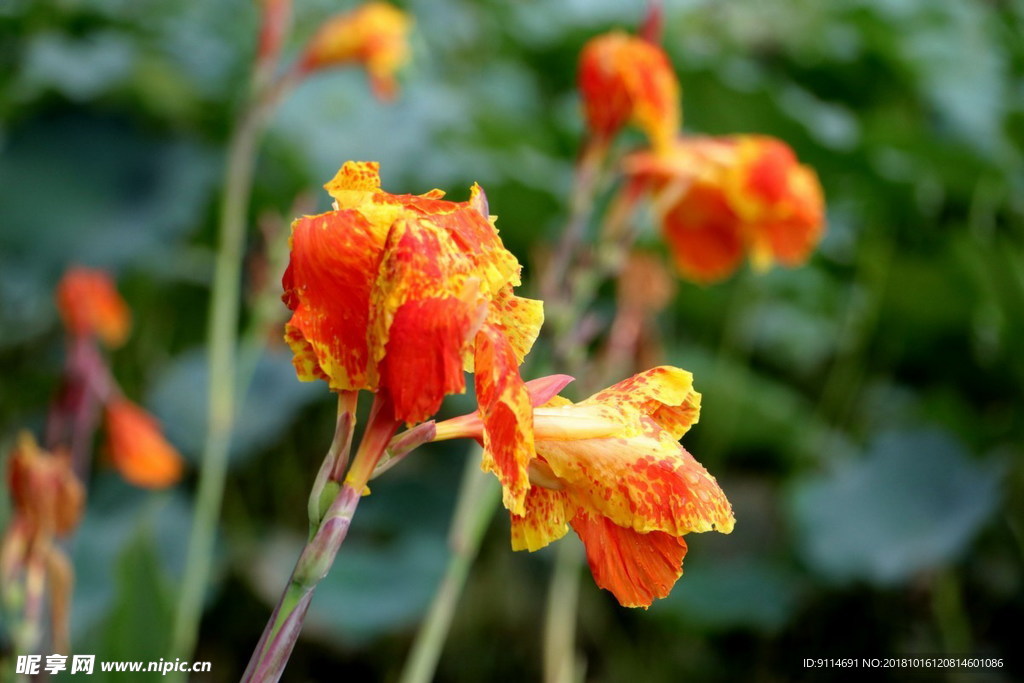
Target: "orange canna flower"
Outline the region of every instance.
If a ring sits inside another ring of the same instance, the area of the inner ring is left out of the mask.
[[[70,456],[66,453],[52,455],[41,450],[30,433],[22,432],[9,461],[8,480],[14,510],[14,515],[0,543],[0,585],[6,595],[17,596],[7,606],[13,612],[31,612],[41,600],[44,589],[49,597],[53,647],[58,652],[68,652],[68,629],[70,598],[74,577],[70,562],[54,539],[71,533],[81,518],[84,499],[84,489],[72,469]]]
[[[132,402],[122,398],[115,398],[108,403],[106,408],[107,448],[113,463],[125,479],[134,485],[146,488],[164,488],[172,485],[180,479],[182,472],[182,460],[175,448],[165,439],[156,420],[147,412]]]
[[[516,296],[512,289],[520,284],[520,265],[499,239],[482,190],[474,185],[468,202],[446,202],[438,189],[423,195],[393,195],[380,189],[379,165],[371,162],[347,162],[325,187],[335,200],[335,211],[297,219],[292,226],[291,259],[283,280],[284,300],[293,313],[285,332],[300,380],[325,379],[334,391],[386,391],[392,399],[395,419],[412,424],[433,416],[446,394],[465,391],[464,370],[476,372],[476,392],[487,426],[483,439],[492,446],[484,465],[504,482],[509,508],[522,512],[528,483],[526,465],[533,451],[529,397],[517,369],[536,338],[543,318],[541,302]]]
[[[335,16],[324,23],[308,44],[300,61],[300,70],[304,72],[342,64],[359,63],[366,69],[375,94],[382,99],[390,99],[396,92],[395,72],[407,61],[409,53],[408,36],[412,21],[406,13],[385,2],[369,2],[349,12]]]
[[[612,32],[591,39],[583,48],[580,58],[578,81],[587,125],[595,138],[601,141],[611,140],[626,124],[632,122],[644,131],[657,151],[670,145],[681,126],[680,87],[668,57],[659,46],[644,39],[621,32]]]
[[[666,596],[682,573],[682,561],[687,549],[684,534],[714,530],[729,534],[735,524],[731,506],[716,481],[677,441],[699,417],[700,395],[692,389],[692,374],[675,367],[663,366],[637,374],[578,403],[556,397],[534,411],[535,457],[528,466],[530,485],[523,514],[512,512],[512,549],[535,551],[564,536],[571,525],[584,543],[590,568],[597,584],[613,593],[622,606],[649,606],[654,599]],[[480,429],[478,416],[466,416],[437,424],[436,439],[475,436]]]
[[[725,278],[736,269],[746,253],[756,268],[763,271],[776,262],[790,267],[803,264],[824,233],[824,197],[816,174],[810,167],[800,164],[791,149],[782,141],[767,136],[739,135],[723,137],[696,137],[679,139],[668,154],[656,155],[644,151],[626,159],[626,172],[651,191],[664,235],[682,275],[703,284]]]
[[[108,347],[119,347],[127,337],[130,325],[130,312],[109,275],[99,270],[76,267],[68,270],[58,285],[56,296],[58,309],[66,328],[72,335],[79,336],[97,335]]]
[[[76,527],[81,515],[84,498],[84,489],[72,470],[70,458],[66,453],[51,455],[43,451],[29,432],[23,432],[19,435],[17,445],[10,458],[8,474],[10,491],[15,514],[27,527],[33,537],[41,535],[47,538],[66,535]]]

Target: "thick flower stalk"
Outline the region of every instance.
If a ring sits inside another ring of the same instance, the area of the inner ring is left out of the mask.
[[[529,464],[530,485],[523,514],[511,512],[513,550],[537,550],[564,536],[571,526],[585,544],[589,564],[597,585],[610,591],[623,606],[648,607],[654,599],[665,597],[682,573],[682,562],[687,549],[684,534],[714,530],[729,534],[735,524],[731,506],[715,479],[677,441],[699,417],[700,394],[693,390],[691,373],[664,365],[636,375],[575,404],[556,396],[534,411],[535,458]],[[482,422],[476,414],[439,423],[436,427],[436,440],[460,437],[479,438]],[[531,383],[534,393],[543,390]],[[534,402],[548,398],[541,394]]]
[[[824,233],[824,197],[815,170],[800,163],[788,145],[778,139],[753,134],[720,137],[684,137],[676,141],[668,153],[638,152],[623,162],[633,184],[650,192],[663,235],[682,275],[701,284],[721,280],[735,271],[746,254],[756,269],[764,270],[776,262],[789,267],[804,263]]]
[[[680,86],[670,61],[660,46],[646,39],[617,31],[598,36],[590,40],[581,51],[578,75],[578,85],[583,105],[583,111],[588,130],[595,141],[607,143],[627,124],[634,124],[646,134],[656,151],[670,146],[681,125]]]
[[[292,225],[291,259],[283,279],[284,300],[293,314],[285,329],[298,377],[306,381],[324,380],[339,397],[339,416],[334,441],[310,495],[310,539],[254,653],[243,680],[252,681],[278,680],[294,644],[317,583],[326,575],[344,539],[360,498],[386,455],[392,465],[414,447],[433,438],[433,423],[423,424],[393,438],[400,424],[416,425],[436,413],[445,395],[465,391],[464,371],[475,371],[481,426],[480,437],[490,448],[482,466],[496,475],[504,486],[506,506],[523,515],[530,483],[527,468],[534,451],[530,396],[517,368],[537,337],[543,316],[541,302],[517,297],[512,289],[520,283],[520,265],[500,241],[482,189],[474,185],[468,202],[447,202],[439,189],[423,195],[395,195],[382,191],[378,163],[348,161],[325,187],[334,199],[334,211],[298,219]],[[360,390],[372,391],[376,397],[360,446],[349,465],[348,454],[355,414],[355,398]]]
[[[32,653],[40,644],[42,629],[42,611],[48,595],[53,649],[66,654],[69,648],[68,622],[73,576],[72,566],[55,540],[72,533],[81,517],[85,490],[72,470],[70,456],[65,452],[53,455],[42,450],[28,432],[22,432],[8,463],[8,483],[13,505],[13,517],[0,543],[0,587],[6,612],[13,615],[12,632],[16,652],[20,654]]]

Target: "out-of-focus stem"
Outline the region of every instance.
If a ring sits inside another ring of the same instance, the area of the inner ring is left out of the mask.
[[[411,653],[406,662],[400,679],[401,683],[429,683],[433,678],[452,620],[456,606],[464,588],[471,566],[477,555],[484,535],[501,499],[501,491],[489,475],[480,470],[478,448],[473,457],[467,458],[449,538],[451,556],[429,610],[416,635]]]
[[[570,215],[558,245],[549,262],[542,277],[542,286],[541,290],[546,301],[564,301],[562,285],[579,250],[592,210],[599,183],[601,169],[608,151],[608,143],[604,141],[591,140],[584,147],[577,164],[570,206]]]
[[[242,264],[247,209],[250,198],[258,144],[269,118],[293,81],[285,78],[258,95],[242,116],[230,140],[219,217],[220,234],[215,260],[208,328],[208,426],[201,460],[193,525],[186,554],[185,568],[172,637],[172,656],[188,658],[195,647],[205,590],[211,568],[217,519],[220,513],[236,402],[236,369]]]
[[[577,671],[578,658],[576,651],[576,627],[580,581],[580,565],[582,561],[581,545],[572,538],[565,538],[557,545],[555,566],[550,583],[544,629],[545,637],[543,648],[544,680],[548,683],[575,683],[582,678],[582,671]]]

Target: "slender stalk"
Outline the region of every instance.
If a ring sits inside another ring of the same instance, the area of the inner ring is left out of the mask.
[[[293,81],[283,79],[252,103],[243,115],[229,142],[226,171],[226,182],[219,213],[220,237],[215,259],[208,327],[208,425],[201,461],[193,525],[186,554],[185,570],[172,635],[172,656],[188,658],[195,647],[205,590],[212,563],[216,524],[220,513],[235,411],[237,374],[236,370],[242,263],[247,209],[250,198],[258,143],[271,114]]]
[[[580,566],[583,556],[581,545],[572,538],[565,538],[559,543],[556,552],[555,567],[551,578],[544,626],[545,638],[543,650],[544,680],[548,683],[575,683],[581,676],[577,675],[578,658],[575,647],[578,605]]]
[[[481,471],[479,464],[479,449],[473,457],[467,458],[449,538],[452,553],[439,586],[425,618],[418,629],[411,652],[405,663],[400,679],[401,683],[429,683],[432,679],[451,625],[456,606],[464,589],[470,569],[477,555],[485,533],[501,499],[501,491],[489,475]]]

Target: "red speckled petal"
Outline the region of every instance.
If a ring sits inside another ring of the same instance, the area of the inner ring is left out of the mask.
[[[400,306],[394,316],[384,358],[380,364],[380,385],[390,390],[394,404],[395,418],[410,424],[426,420],[438,410],[446,394],[463,392],[465,388],[462,357],[468,334],[472,331],[475,308],[472,302],[450,296],[409,301]]]
[[[678,536],[687,533],[714,530],[730,533],[735,523],[731,506],[715,479],[675,440],[651,419],[644,416],[641,420],[644,433],[636,436],[600,438],[572,441],[537,441],[537,451],[576,501],[621,526],[629,527],[639,532],[662,531]]]
[[[519,515],[525,514],[525,499],[530,486],[527,471],[528,464],[535,455],[533,432],[533,412],[528,391],[518,372],[519,362],[509,342],[496,327],[485,325],[476,335],[476,393],[480,412],[484,425],[484,449],[482,469],[495,473],[502,485],[504,506],[513,513]]]
[[[511,541],[513,550],[522,550],[535,551],[563,537],[568,531],[568,521],[572,516],[575,508],[569,502],[565,492],[535,486],[530,488],[525,500],[525,507],[523,515],[510,514],[511,524]]]
[[[382,234],[356,211],[335,211],[319,215],[303,217],[293,222],[291,259],[283,279],[284,301],[294,313],[286,326],[285,338],[294,351],[294,363],[300,380],[327,379],[333,390],[375,389],[368,368],[370,358],[366,336],[371,288],[377,273],[383,244]]]
[[[666,597],[683,572],[682,563],[687,550],[686,540],[658,531],[642,533],[616,525],[606,518],[580,511],[571,521],[572,526],[584,543],[589,566],[598,586],[613,593],[620,604],[626,607],[649,607],[654,599]]]
[[[595,394],[578,405],[604,404],[634,410],[653,419],[677,440],[699,419],[701,395],[693,390],[693,378],[690,372],[671,366],[660,366],[637,374]]]

